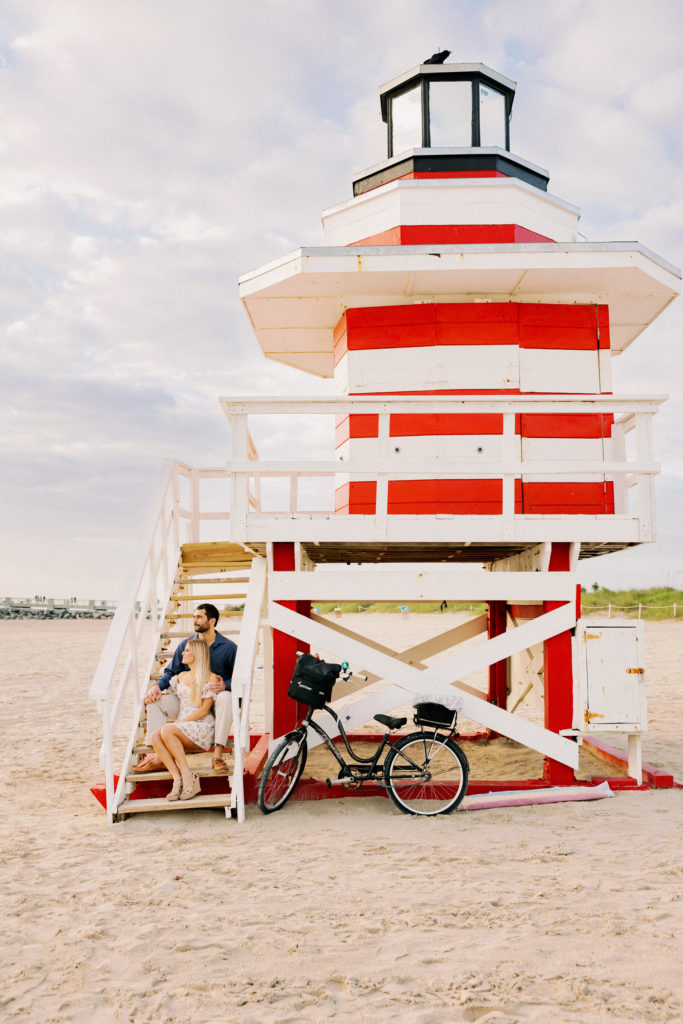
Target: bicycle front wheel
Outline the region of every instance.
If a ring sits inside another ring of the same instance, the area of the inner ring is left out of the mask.
[[[469,765],[465,754],[455,742],[438,732],[422,732],[410,734],[398,741],[392,748],[386,759],[384,771],[384,782],[390,797],[396,806],[405,813],[416,815],[428,815],[447,814],[453,811],[464,797],[467,787],[469,772]]]
[[[307,755],[307,743],[305,734],[295,734],[284,738],[268,758],[260,780],[258,794],[258,806],[264,814],[272,813],[284,806],[297,784],[305,766]]]

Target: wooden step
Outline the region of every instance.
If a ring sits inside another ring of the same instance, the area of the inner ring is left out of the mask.
[[[195,635],[193,631],[167,631],[160,634],[160,639],[165,640],[180,640],[189,638]],[[221,627],[218,630],[221,634],[228,637],[235,636],[239,636],[239,629],[225,629]],[[172,656],[172,652],[168,653],[167,660],[170,660]]]
[[[232,600],[236,598],[246,598],[246,592],[239,592],[235,593],[228,593],[201,595],[191,594],[193,595],[177,594],[171,595],[170,602],[178,602],[182,601],[189,602],[191,601],[199,603],[207,601],[228,600]]]
[[[126,816],[133,813],[174,811],[213,808],[224,808],[231,807],[232,793],[200,795],[186,801],[168,801],[164,798],[158,798],[125,800],[120,806],[117,813],[121,816]]]
[[[239,576],[235,577],[229,576],[211,576],[213,577],[198,579],[177,577],[174,582],[177,587],[216,585],[237,584],[248,583],[251,577],[247,576]]]
[[[126,777],[126,782],[137,784],[146,781],[170,781],[171,775],[167,770],[163,769],[155,772],[139,773],[129,773]],[[221,772],[215,772],[210,766],[191,766],[194,773],[201,778],[213,778],[230,779],[229,773]]]
[[[205,566],[220,566],[233,565],[237,568],[244,568],[250,566],[254,556],[240,545],[229,542],[200,542],[182,544],[180,564],[183,568],[200,565]]]
[[[184,612],[176,612],[170,611],[165,616],[165,621],[171,622],[180,619],[194,619],[194,612],[182,613]],[[226,617],[230,617],[243,616],[243,610],[228,611],[220,611],[221,618]]]

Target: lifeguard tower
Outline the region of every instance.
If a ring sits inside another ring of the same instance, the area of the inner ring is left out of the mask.
[[[141,698],[182,631],[174,628],[200,599],[243,599],[233,688],[235,768],[230,786],[207,771],[194,806],[226,806],[243,815],[269,747],[295,724],[299,709],[285,694],[298,650],[323,651],[357,669],[355,691],[339,690],[350,732],[426,693],[461,696],[464,715],[488,735],[505,736],[544,755],[541,778],[485,785],[487,789],[571,783],[578,765],[579,743],[606,731],[628,735],[626,786],[667,784],[670,777],[642,765],[641,736],[646,727],[643,640],[639,624],[581,620],[577,561],[653,540],[655,457],[651,423],[663,397],[615,397],[610,365],[678,295],[680,272],[636,242],[588,242],[578,233],[579,209],[549,193],[547,172],[510,152],[510,120],[516,83],[482,64],[421,64],[380,88],[381,112],[387,127],[387,158],[353,179],[353,198],[323,212],[324,246],[302,248],[241,277],[240,296],[265,357],[335,382],[335,397],[222,397],[220,403],[231,424],[232,446],[226,467],[200,470],[174,463],[165,474],[142,560],[117,613],[91,692],[104,714],[105,805],[111,818],[142,810],[177,808],[154,796],[161,777],[136,788],[128,773],[139,734]],[[487,610],[409,650],[392,650],[314,610],[322,602],[483,602]],[[264,415],[290,456],[259,458],[249,421]],[[323,458],[296,458],[296,449],[319,421],[328,423],[330,445]],[[265,691],[265,722],[250,729],[250,705],[258,650]],[[122,769],[114,775],[115,737],[126,693],[132,698],[132,724],[121,745]],[[525,699],[542,693],[543,724],[522,715]],[[216,481],[226,481],[223,509],[201,496]],[[308,799],[328,794],[323,780],[310,779],[299,787]],[[274,482],[287,485],[286,499],[276,506],[264,496]],[[486,668],[488,687],[473,687],[467,677]]]

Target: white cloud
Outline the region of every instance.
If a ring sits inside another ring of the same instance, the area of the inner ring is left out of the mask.
[[[353,174],[385,156],[385,128],[380,119],[377,87],[442,47],[454,49],[452,60],[485,62],[519,82],[512,128],[514,152],[551,169],[551,191],[583,207],[582,229],[592,238],[637,238],[675,264],[683,263],[679,116],[683,95],[679,50],[683,13],[677,3],[660,0],[646,7],[631,0],[570,0],[541,6],[534,0],[378,0],[373,5],[359,0],[208,0],[191,5],[184,0],[61,0],[0,0],[0,218],[0,342],[4,531],[8,538],[6,590],[69,592],[83,586],[115,597],[130,533],[134,534],[155,468],[166,455],[209,463],[224,459],[229,431],[215,400],[220,393],[321,393],[330,385],[263,359],[238,299],[237,276],[302,244],[321,243],[320,210],[350,197]],[[677,391],[658,416],[657,439],[666,468],[682,474],[679,449],[682,314],[674,306],[614,367],[621,391]],[[55,550],[88,551],[88,558],[48,557]],[[12,550],[35,551],[33,563],[13,561]]]

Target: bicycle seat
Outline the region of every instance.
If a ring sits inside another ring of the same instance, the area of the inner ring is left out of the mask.
[[[379,714],[374,716],[374,720],[390,729],[390,730],[397,729],[405,725],[408,719],[404,717],[399,718],[395,718],[385,715]]]

